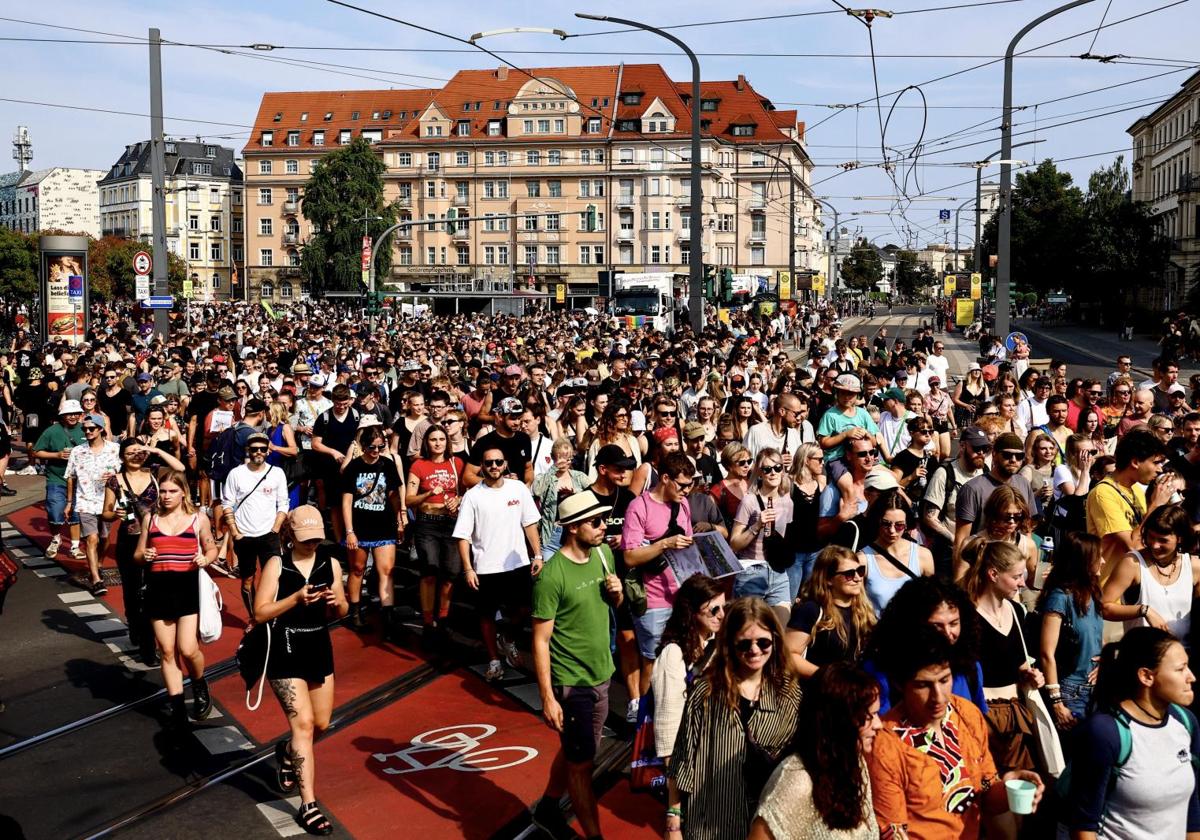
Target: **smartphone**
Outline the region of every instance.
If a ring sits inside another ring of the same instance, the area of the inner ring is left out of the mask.
[[[310,585],[310,593],[316,593],[324,591],[330,588],[329,584],[325,583],[320,583],[316,584]]]

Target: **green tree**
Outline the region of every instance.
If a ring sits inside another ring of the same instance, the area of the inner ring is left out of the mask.
[[[1060,288],[1076,291],[1089,282],[1081,268],[1084,263],[1086,213],[1083,192],[1073,185],[1071,174],[1058,170],[1052,160],[1047,159],[1031,171],[1017,174],[1012,196],[1011,279],[1014,284],[1043,292]],[[998,216],[993,216],[984,228],[982,254],[997,254]],[[994,270],[985,263],[986,277],[994,278]]]
[[[1121,155],[1109,166],[1097,170],[1090,176],[1085,205],[1087,223],[1084,244],[1086,257],[1085,282],[1080,284],[1081,296],[1104,301],[1116,301],[1126,298],[1125,292],[1151,283],[1158,284],[1169,258],[1169,243],[1157,230],[1146,202],[1133,202],[1129,197],[1130,178]]]
[[[896,259],[895,276],[896,289],[899,294],[912,297],[917,294],[924,288],[932,284],[932,270],[927,266],[919,263],[916,252],[908,250],[898,250],[895,255]]]
[[[38,246],[36,237],[4,228],[0,228],[0,302],[13,303],[32,300],[38,293]]]
[[[365,217],[380,217],[367,223],[367,231],[373,240],[397,221],[398,207],[385,203],[383,178],[387,167],[367,142],[359,138],[347,145],[327,154],[305,186],[302,207],[303,214],[313,226],[314,234],[304,244],[301,256],[303,273],[307,277],[311,293],[318,297],[326,292],[361,290],[361,251]],[[391,268],[391,247],[384,247],[374,254],[376,277],[385,277]]]
[[[876,285],[882,278],[882,261],[876,249],[864,238],[860,238],[853,247],[849,256],[842,261],[840,268],[840,276],[848,288],[866,291],[876,291]]]
[[[134,254],[141,250],[149,251],[156,262],[161,256],[145,242],[111,236],[91,241],[89,248],[88,269],[91,296],[107,301],[118,300],[132,300],[136,293],[136,282],[132,262]],[[168,253],[168,292],[179,297],[182,290],[182,283],[187,275],[186,263],[174,253]]]

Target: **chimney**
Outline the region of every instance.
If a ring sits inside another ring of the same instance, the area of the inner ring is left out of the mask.
[[[735,86],[738,91],[743,91],[746,87],[746,82],[744,74],[739,74],[736,81]]]
[[[805,121],[800,121],[796,123],[796,127],[798,138],[802,143],[805,139],[805,131],[806,125]]]
[[[506,66],[501,66],[497,68],[495,75],[497,79],[502,81],[507,80],[508,76],[509,68]]]

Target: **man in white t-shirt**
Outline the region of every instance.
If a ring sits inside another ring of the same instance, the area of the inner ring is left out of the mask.
[[[937,376],[942,383],[949,383],[948,373],[949,363],[949,359],[944,355],[945,347],[944,342],[939,340],[934,343],[932,353],[926,357],[925,363],[929,376]]]
[[[255,431],[246,440],[246,462],[231,470],[221,488],[221,501],[215,513],[218,520],[223,520],[230,533],[242,583],[242,596],[249,613],[253,615],[255,573],[281,551],[279,532],[289,510],[289,496],[286,478],[282,469],[266,464],[270,442],[267,435]]]
[[[513,641],[496,632],[495,614],[507,609],[509,622],[514,629],[522,626],[531,606],[532,576],[539,574],[543,565],[538,525],[541,517],[528,487],[521,481],[504,478],[508,468],[504,452],[495,446],[481,452],[480,471],[481,481],[463,494],[454,530],[467,584],[477,593],[481,632],[490,659],[484,678],[496,681],[505,675],[501,654],[512,668],[520,667],[521,657]]]
[[[787,470],[791,465],[791,456],[802,442],[815,442],[815,436],[811,424],[807,419],[808,405],[799,395],[788,393],[779,396],[776,401],[774,411],[769,419],[750,428],[747,432],[743,443],[749,450],[752,457],[756,457],[759,451],[766,448],[773,448],[781,452]]]

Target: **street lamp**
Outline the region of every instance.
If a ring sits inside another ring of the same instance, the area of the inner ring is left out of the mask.
[[[761,147],[756,147],[751,151],[755,151],[784,165],[789,174],[789,252],[788,256],[789,274],[794,284],[795,272],[796,231],[795,218],[796,209],[795,196],[795,188],[796,178],[795,173],[790,162],[772,153],[766,151]]]
[[[658,35],[679,47],[690,59],[692,71],[691,114],[690,213],[691,223],[689,247],[689,314],[693,332],[698,335],[704,327],[702,233],[701,122],[700,118],[701,86],[700,66],[697,56],[686,43],[664,30],[635,21],[609,16],[577,12],[575,16],[583,19],[610,22],[643,30]]]
[[[485,31],[476,33],[469,38],[468,42],[474,45],[476,41],[488,37],[506,34],[530,33],[549,34],[555,35],[562,40],[566,40],[570,35],[563,30],[554,28],[538,27],[508,27],[499,29]]]
[[[814,202],[825,207],[832,213],[834,220],[833,240],[834,246],[830,261],[828,296],[833,297],[833,290],[837,287],[838,273],[837,251],[840,238],[840,230],[839,211],[830,203],[826,200],[813,197]]]
[[[1007,48],[1004,61],[1004,69],[1001,158],[1005,160],[1001,165],[999,192],[998,249],[998,261],[995,292],[996,298],[994,332],[1002,336],[1007,335],[1010,329],[1011,231],[1011,162],[1007,162],[1012,156],[1012,80],[1014,52],[1020,39],[1038,25],[1055,16],[1070,9],[1089,3],[1094,0],[1073,0],[1038,17],[1023,27],[1012,39]]]

